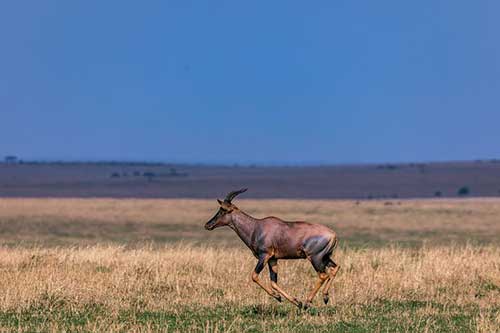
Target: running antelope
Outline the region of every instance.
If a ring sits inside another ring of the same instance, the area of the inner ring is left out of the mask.
[[[281,303],[281,295],[299,308],[309,308],[312,304],[312,300],[324,284],[323,295],[324,304],[328,304],[329,292],[332,282],[340,267],[330,258],[338,242],[335,232],[323,225],[301,222],[287,222],[275,217],[268,217],[261,219],[257,219],[245,213],[236,207],[231,200],[248,189],[242,189],[237,191],[230,192],[223,201],[217,199],[220,207],[216,214],[205,225],[205,229],[212,230],[218,227],[229,226],[252,251],[258,262],[252,274],[252,280],[256,283],[270,295]],[[304,303],[286,293],[277,283],[278,275],[277,265],[279,259],[305,259],[309,259],[318,275],[318,280]],[[271,284],[271,289],[260,281],[259,275],[267,263],[269,268]]]

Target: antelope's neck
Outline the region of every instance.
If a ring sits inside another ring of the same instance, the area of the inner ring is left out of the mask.
[[[231,227],[237,234],[244,243],[253,251],[251,246],[252,238],[255,228],[257,222],[255,218],[252,217],[241,211],[236,211],[238,212],[233,213],[232,219],[232,223]]]

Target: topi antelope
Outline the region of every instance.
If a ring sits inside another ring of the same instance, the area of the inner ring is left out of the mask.
[[[312,300],[323,285],[323,299],[326,305],[329,299],[329,292],[332,282],[340,267],[330,258],[338,242],[335,232],[323,225],[301,222],[287,222],[275,217],[268,217],[261,219],[256,219],[240,210],[231,201],[238,195],[246,191],[246,189],[230,192],[223,201],[217,199],[220,207],[216,214],[205,225],[205,229],[212,230],[218,227],[227,226],[234,230],[241,239],[250,249],[258,260],[257,264],[252,274],[252,280],[256,283],[271,296],[281,302],[281,295],[299,308],[309,308],[312,304]],[[277,265],[279,259],[303,259],[308,258],[318,275],[318,280],[304,303],[286,293],[277,283]],[[260,282],[259,275],[267,263],[268,264],[271,282],[271,288]]]

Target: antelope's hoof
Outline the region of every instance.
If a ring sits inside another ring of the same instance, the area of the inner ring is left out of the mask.
[[[303,305],[302,305],[304,310],[306,310],[310,308],[312,308],[312,302],[305,302],[307,303],[303,303]]]
[[[326,306],[327,303],[328,305],[329,299],[329,295],[327,294],[323,296],[323,300]]]
[[[282,302],[282,300],[281,295],[277,294],[279,295],[273,295],[273,296],[278,302]]]
[[[299,309],[304,309],[304,303],[303,303],[297,299],[295,297],[294,301],[298,304],[296,304]]]

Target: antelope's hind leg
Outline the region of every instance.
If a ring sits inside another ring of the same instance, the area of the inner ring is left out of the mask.
[[[276,299],[281,302],[281,297],[280,297],[274,293],[271,289],[262,283],[259,278],[259,275],[270,258],[270,256],[266,254],[267,255],[260,256],[257,264],[253,272],[252,273],[252,278],[253,282],[257,283],[261,288],[265,290],[268,294]]]
[[[301,302],[287,294],[284,290],[279,287],[277,283],[277,259],[272,258],[274,259],[269,260],[269,266],[271,281],[271,286],[273,290],[284,297],[293,304],[300,308],[304,307],[303,306]],[[281,300],[281,297],[278,299]]]
[[[329,300],[329,291],[333,283],[333,281],[337,273],[340,268],[340,266],[338,265],[330,259],[329,258],[329,262],[327,266],[327,270],[329,275],[328,279],[323,290],[323,300],[325,304],[327,304]]]
[[[318,279],[316,283],[311,292],[307,298],[306,303],[306,307],[308,307],[312,306],[312,301],[316,295],[319,290],[323,285],[329,278],[329,274],[326,271],[326,266],[321,258],[315,257],[317,258],[311,258],[311,262],[314,268],[318,274]]]

